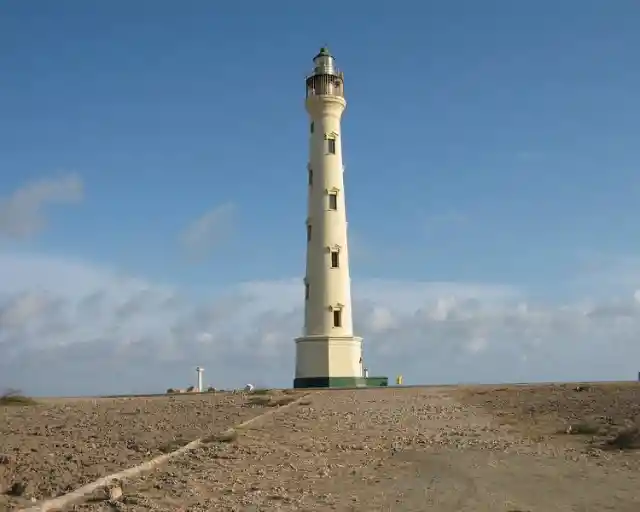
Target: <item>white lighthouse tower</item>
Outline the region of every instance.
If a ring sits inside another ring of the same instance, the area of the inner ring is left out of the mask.
[[[342,73],[337,70],[333,56],[323,47],[314,59],[314,71],[306,80],[306,109],[310,117],[309,134],[310,145],[308,169],[308,213],[306,221],[307,252],[305,284],[305,315],[303,336],[296,339],[296,370],[294,387],[351,387],[365,385],[362,361],[362,339],[353,334],[351,291],[342,153],[341,116],[346,107]]]
[[[197,375],[197,382],[196,391],[198,392],[202,392],[204,391],[203,386],[203,376],[204,368],[198,366],[196,369]]]

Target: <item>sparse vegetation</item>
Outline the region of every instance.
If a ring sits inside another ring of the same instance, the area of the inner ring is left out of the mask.
[[[297,397],[292,395],[284,395],[276,396],[270,395],[260,394],[256,396],[249,396],[246,403],[250,406],[263,407],[277,407],[289,404],[297,399]]]
[[[228,443],[236,441],[238,437],[238,433],[235,429],[231,429],[224,432],[212,435],[203,439],[203,443],[216,443],[214,442],[223,443]]]
[[[285,397],[276,398],[272,398],[271,402],[268,405],[271,407],[277,407],[286,405],[296,400],[296,397],[290,396],[283,396]]]
[[[606,446],[611,449],[628,450],[640,449],[640,428],[636,425],[631,426],[621,430],[612,438],[606,442]]]
[[[267,395],[273,393],[273,390],[266,388],[261,388],[257,389],[253,389],[255,390],[251,391],[251,394],[256,395]]]
[[[0,397],[0,405],[5,406],[26,406],[35,405],[38,403],[30,397],[23,395],[20,390],[12,389],[7,389]]]
[[[260,395],[256,396],[252,396],[248,398],[248,404],[254,406],[268,406],[272,399],[270,396]]]
[[[602,432],[603,425],[599,424],[594,421],[585,421],[569,425],[564,432],[571,435],[596,435]]]

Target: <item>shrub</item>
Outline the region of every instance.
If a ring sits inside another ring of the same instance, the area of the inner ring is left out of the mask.
[[[569,425],[569,426],[566,430],[566,434],[577,435],[597,435],[601,430],[601,425],[594,422],[582,422]]]
[[[606,442],[606,444],[609,448],[623,450],[640,449],[640,428],[637,426],[631,426],[620,431],[611,439]]]
[[[19,390],[13,389],[7,389],[0,397],[0,405],[13,406],[22,406],[35,405],[37,402],[31,398],[23,395]]]

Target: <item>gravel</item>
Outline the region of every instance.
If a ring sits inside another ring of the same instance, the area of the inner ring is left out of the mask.
[[[486,388],[407,388],[369,390],[313,391],[303,401],[264,417],[230,437],[210,436],[208,442],[152,472],[124,482],[115,482],[72,510],[86,512],[117,510],[125,512],[160,511],[180,512],[231,511],[340,511],[459,512],[609,510],[628,512],[640,510],[640,475],[633,465],[639,458],[638,452],[606,452],[568,441],[577,436],[544,436],[536,422],[531,423],[528,406],[500,399],[490,406],[493,396]],[[555,391],[539,387],[536,392],[537,400],[544,401],[545,394],[556,397]],[[265,405],[248,409],[253,414],[264,411]],[[518,416],[511,411],[514,407],[523,413]],[[574,416],[581,416],[577,405]]]
[[[259,414],[262,409],[247,406],[243,395],[221,394],[143,398],[44,400],[33,406],[21,407],[0,407],[0,510],[9,510],[19,505],[65,493],[107,474],[132,466],[177,448],[199,437],[218,432]]]

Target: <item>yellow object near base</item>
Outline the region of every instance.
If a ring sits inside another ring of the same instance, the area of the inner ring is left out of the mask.
[[[402,385],[403,381],[403,377],[402,375],[398,375],[396,379],[396,384],[398,385]]]

